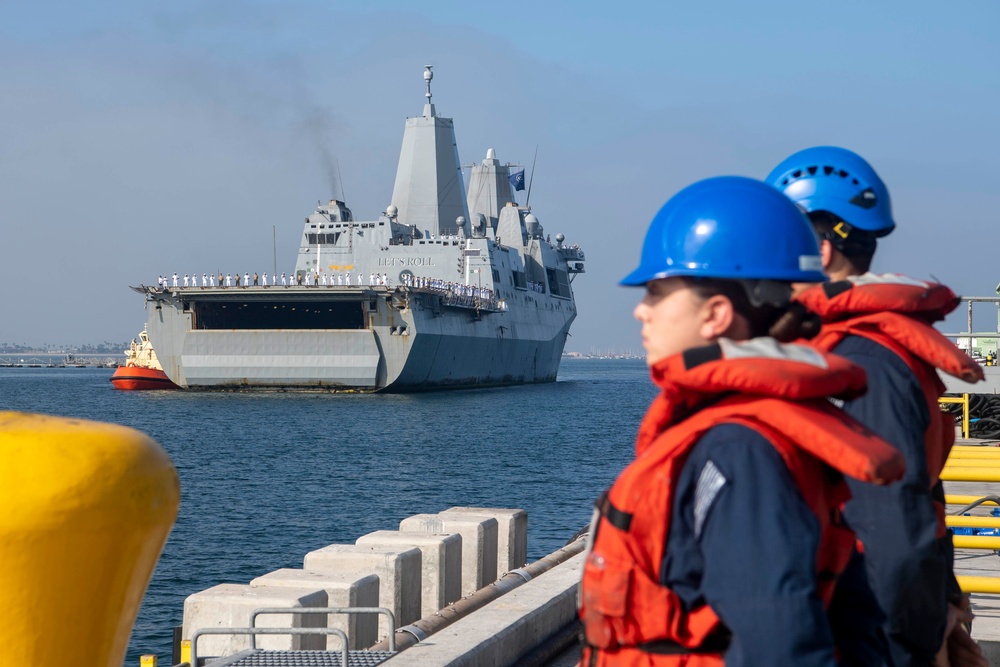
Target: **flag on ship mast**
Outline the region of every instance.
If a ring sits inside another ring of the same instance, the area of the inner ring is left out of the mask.
[[[524,174],[524,168],[519,171],[514,173],[509,176],[509,180],[511,184],[515,191],[522,191],[525,189]]]

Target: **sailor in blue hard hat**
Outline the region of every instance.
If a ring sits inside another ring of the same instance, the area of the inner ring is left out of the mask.
[[[880,650],[894,667],[949,664],[978,665],[987,663],[959,621],[971,621],[967,602],[954,577],[951,536],[944,522],[944,495],[939,476],[954,438],[954,424],[936,408],[943,387],[936,373],[941,370],[973,383],[983,377],[980,367],[930,326],[958,306],[958,299],[946,286],[893,274],[876,274],[869,272],[878,242],[895,228],[888,189],[870,164],[854,152],[840,147],[822,146],[797,151],[772,170],[766,181],[806,212],[821,240],[822,265],[831,282],[803,292],[796,299],[823,317],[824,329],[812,342],[819,349],[845,357],[864,367],[868,377],[868,393],[844,404],[844,410],[894,445],[906,457],[906,477],[899,483],[880,488],[848,479],[853,498],[845,505],[844,514],[864,546],[863,557],[856,554],[847,576],[867,577],[871,586],[844,587],[856,593],[854,601],[845,601],[846,613],[837,615],[846,636],[856,632],[856,640],[841,642],[843,659],[852,664],[872,664]],[[879,609],[887,646],[862,627],[865,623],[879,626]]]
[[[818,242],[806,217],[785,196],[760,181],[739,177],[718,177],[693,184],[672,197],[655,216],[646,235],[639,266],[621,282],[646,290],[636,310],[653,380],[661,389],[640,426],[635,459],[599,501],[581,588],[581,614],[586,644],[583,664],[705,667],[726,664],[834,667],[839,662],[826,608],[855,538],[838,517],[846,491],[841,474],[883,484],[902,475],[902,457],[886,443],[834,407],[828,399],[854,397],[864,390],[864,373],[858,365],[803,345],[780,343],[817,332],[818,318],[792,299],[792,283],[823,281]]]
[[[821,248],[826,272],[834,280],[852,273],[865,273],[869,268],[879,239],[890,234],[895,228],[888,189],[873,168],[857,154],[844,148],[829,146],[820,146],[800,151],[787,158],[771,171],[765,180],[780,190],[807,213],[822,241]]]

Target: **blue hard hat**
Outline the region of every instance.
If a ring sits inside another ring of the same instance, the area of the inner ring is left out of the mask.
[[[895,227],[888,190],[874,169],[856,153],[839,147],[821,146],[806,149],[793,154],[774,168],[765,180],[808,212],[823,210],[828,211],[855,228],[879,237],[888,235]]]
[[[663,206],[652,221],[646,234],[639,266],[620,282],[625,286],[641,286],[652,280],[677,276],[735,279],[761,279],[794,282],[820,282],[825,280],[816,236],[809,221],[789,199],[765,183],[745,177],[725,176],[700,181],[680,191]]]

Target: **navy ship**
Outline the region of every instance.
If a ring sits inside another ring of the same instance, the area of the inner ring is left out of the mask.
[[[181,388],[207,390],[419,391],[446,388],[508,385],[554,381],[576,309],[572,283],[575,275],[584,272],[584,252],[558,234],[552,239],[528,205],[517,204],[514,194],[523,183],[523,168],[501,163],[491,148],[480,163],[472,165],[466,190],[452,120],[438,115],[431,94],[432,69],[423,71],[427,89],[422,115],[407,118],[391,201],[376,219],[358,220],[342,200],[331,200],[306,217],[294,271],[286,284],[226,286],[134,286],[147,300],[149,338],[168,378]]]

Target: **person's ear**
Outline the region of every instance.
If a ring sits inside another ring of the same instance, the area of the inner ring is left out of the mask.
[[[729,333],[735,322],[737,317],[731,301],[724,295],[714,295],[705,300],[701,307],[700,312],[701,323],[699,329],[700,336],[707,340],[714,340]]]
[[[820,241],[820,252],[823,270],[827,273],[833,259],[833,248],[832,243],[828,240],[825,239]]]

